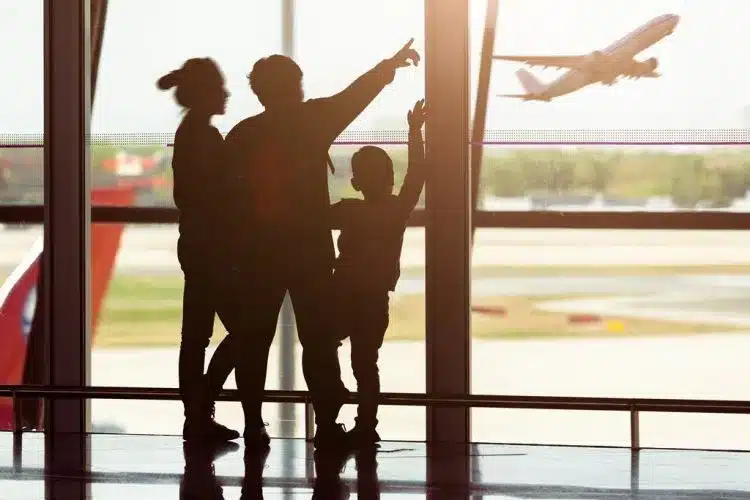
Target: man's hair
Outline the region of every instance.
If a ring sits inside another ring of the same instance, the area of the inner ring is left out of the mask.
[[[288,57],[276,54],[259,60],[254,64],[248,78],[252,90],[263,104],[292,93],[298,92],[301,79],[303,75],[302,71],[295,61]]]

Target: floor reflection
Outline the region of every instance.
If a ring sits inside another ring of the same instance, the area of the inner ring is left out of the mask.
[[[750,453],[727,452],[645,450],[633,456],[628,449],[527,446],[483,444],[472,445],[465,456],[456,456],[458,448],[448,447],[438,452],[422,443],[384,442],[380,449],[350,455],[318,454],[304,440],[273,440],[270,452],[249,451],[237,445],[211,450],[188,447],[178,437],[94,435],[85,439],[90,449],[90,470],[77,476],[53,477],[44,471],[45,456],[44,437],[38,434],[24,434],[22,454],[14,460],[11,434],[0,434],[0,497],[4,500],[45,498],[45,485],[63,482],[87,485],[87,497],[101,500],[129,498],[136,500],[172,498],[210,500],[249,499],[385,499],[398,498],[547,499],[631,498],[648,499],[750,499]],[[454,483],[461,475],[436,476],[435,470],[444,471],[470,464],[471,479],[461,484]]]

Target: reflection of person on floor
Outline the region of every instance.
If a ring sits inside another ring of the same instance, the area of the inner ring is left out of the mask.
[[[357,500],[380,500],[380,488],[377,467],[376,448],[370,447],[358,450],[355,455],[355,462],[357,474]]]
[[[239,448],[236,443],[222,443],[216,446],[186,441],[183,446],[185,465],[184,473],[180,485],[180,491],[179,496],[180,500],[224,500],[222,487],[215,476],[215,471],[213,463],[221,455]]]
[[[244,461],[245,469],[245,474],[243,480],[240,500],[263,500],[263,472],[270,449],[267,447],[258,449],[250,447],[245,449]]]
[[[237,353],[236,379],[245,415],[245,444],[267,444],[268,439],[261,416],[261,408],[269,350],[276,331],[279,312],[287,290],[291,298],[303,351],[302,362],[305,379],[312,396],[317,427],[314,442],[317,448],[347,446],[346,431],[335,421],[348,393],[341,380],[336,341],[330,333],[328,306],[330,299],[330,283],[335,256],[328,215],[330,201],[327,176],[328,149],[343,131],[393,79],[397,69],[418,63],[419,57],[409,43],[392,57],[381,62],[341,92],[328,98],[304,100],[301,69],[291,58],[275,55],[257,61],[249,76],[250,86],[264,107],[264,111],[237,124],[226,137],[226,148],[237,191],[231,198],[237,224],[231,233],[237,249],[235,273],[225,281],[232,290],[233,305],[219,311],[220,318],[230,332],[229,338]]]
[[[180,353],[179,358],[179,386],[185,410],[185,423],[182,436],[187,440],[229,440],[239,438],[239,433],[215,422],[213,418],[214,401],[234,365],[233,354],[217,350],[209,366],[209,376],[204,376],[205,353],[212,335],[217,301],[215,281],[220,273],[214,266],[221,260],[217,252],[222,246],[219,242],[221,222],[227,215],[220,209],[225,193],[223,151],[223,138],[217,129],[210,123],[212,116],[224,114],[229,93],[224,86],[224,78],[217,64],[209,58],[188,59],[182,67],[162,77],[158,82],[158,87],[163,90],[175,88],[175,100],[187,111],[175,134],[172,165],[174,176],[174,199],[179,212],[178,258],[185,277]]]
[[[418,101],[408,114],[409,132],[409,158],[408,171],[398,196],[392,194],[394,179],[393,163],[385,151],[377,147],[367,146],[356,152],[352,159],[352,186],[363,195],[364,199],[343,199],[331,207],[333,225],[341,230],[338,240],[339,257],[336,261],[333,282],[338,321],[337,330],[339,340],[350,336],[352,369],[357,382],[359,401],[355,427],[349,433],[353,445],[358,446],[372,445],[381,440],[376,430],[380,386],[377,359],[389,321],[389,292],[394,289],[400,275],[400,257],[405,229],[410,215],[418,201],[424,184],[424,149],[421,129],[425,119],[424,101]]]
[[[315,478],[311,500],[348,500],[351,495],[349,487],[342,481],[340,476],[348,459],[348,453],[340,451],[328,451],[316,450],[314,454],[315,468]]]

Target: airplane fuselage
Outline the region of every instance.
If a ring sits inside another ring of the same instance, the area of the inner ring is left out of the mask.
[[[661,40],[673,32],[679,20],[679,16],[671,15],[663,15],[652,20],[600,51],[596,52],[590,56],[588,67],[571,69],[557,79],[548,84],[542,92],[527,96],[527,100],[549,101],[554,98],[572,93],[588,85],[601,82],[608,86],[616,82],[617,77],[623,74],[622,65],[631,63],[635,56]]]

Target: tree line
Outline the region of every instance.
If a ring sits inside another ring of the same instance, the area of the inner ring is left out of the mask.
[[[735,200],[743,197],[750,188],[750,150],[738,148],[710,149],[700,152],[675,152],[631,149],[557,148],[540,148],[486,149],[484,153],[480,192],[480,196],[511,197],[557,195],[582,195],[600,194],[608,197],[624,199],[643,199],[658,196],[671,198],[674,204],[684,208],[729,206]],[[41,149],[7,149],[0,151],[0,155],[16,166],[8,182],[19,184],[19,188],[41,187],[43,153]],[[333,148],[331,156],[336,169],[330,184],[332,199],[356,195],[350,184],[350,162],[352,151]],[[109,146],[93,146],[91,152],[94,185],[111,184],[113,175],[101,168],[105,160],[112,158],[121,148]],[[393,160],[396,186],[400,186],[407,169],[407,156],[405,147],[389,151]],[[128,154],[151,155],[158,146],[125,148]],[[169,155],[155,174],[170,178]],[[157,194],[159,198],[170,198],[167,187],[166,192]]]
[[[593,151],[589,149],[552,150],[536,149],[501,152],[489,152],[485,155],[481,181],[483,194],[504,197],[546,194],[599,194],[620,199],[643,199],[658,196],[669,197],[675,205],[684,208],[693,208],[700,206],[719,208],[729,206],[735,200],[743,197],[750,188],[750,151],[734,150],[713,150],[706,153],[625,151]]]

